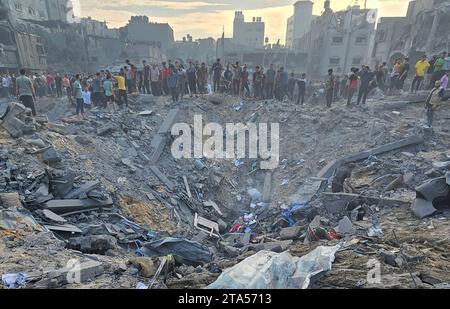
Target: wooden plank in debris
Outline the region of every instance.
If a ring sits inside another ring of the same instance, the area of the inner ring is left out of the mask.
[[[154,173],[156,177],[160,180],[172,191],[175,187],[174,183],[167,178],[159,169],[158,167],[154,166],[150,166],[150,170]]]
[[[263,202],[270,202],[271,200],[271,188],[272,178],[272,174],[269,170],[268,172],[266,172],[263,189],[262,198]]]
[[[183,180],[185,185],[186,191],[189,198],[192,198],[192,196],[186,176],[183,176]]]
[[[218,205],[213,201],[212,200],[208,200],[208,201],[203,202],[203,205],[207,207],[213,207],[217,212],[220,216],[223,216],[223,214],[220,209]]]
[[[160,127],[158,131],[158,134],[165,134],[171,131],[171,129],[177,119],[178,116],[180,111],[179,109],[173,109],[171,110],[170,110],[167,116]]]

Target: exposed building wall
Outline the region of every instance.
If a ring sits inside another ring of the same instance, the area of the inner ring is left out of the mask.
[[[70,8],[70,3],[68,3],[72,0],[45,0],[47,9],[48,20],[54,21],[67,22],[68,20],[68,14],[70,11],[69,6]]]
[[[256,48],[262,48],[264,45],[265,24],[260,17],[254,17],[251,22],[245,22],[245,17],[241,11],[236,11],[233,26],[233,39],[237,44],[244,45]]]
[[[385,62],[390,63],[392,55],[395,51],[395,45],[399,43],[402,45],[401,38],[405,30],[405,27],[407,23],[407,17],[384,17],[379,19],[379,20],[374,41],[374,46],[372,52],[372,65],[376,65]]]
[[[369,62],[372,49],[372,43],[375,32],[376,10],[361,9],[358,5],[343,11],[334,13],[330,8],[326,9],[323,15],[314,20],[308,33],[301,38],[299,46],[301,52],[308,54],[308,75],[323,76],[327,74],[328,69],[332,68],[337,74],[347,74],[351,67],[358,67]]]
[[[174,34],[172,29],[169,24],[163,23],[150,23],[148,17],[144,16],[135,16],[130,19],[128,24],[124,30],[126,38],[129,42],[134,42],[147,43],[154,47],[158,47],[162,49],[164,53],[174,44]]]
[[[2,0],[6,2],[9,8],[12,21],[13,20],[22,20],[43,21],[48,21],[48,15],[47,10],[46,1],[40,0]]]

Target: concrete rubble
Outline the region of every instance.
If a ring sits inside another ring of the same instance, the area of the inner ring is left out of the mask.
[[[38,113],[46,115],[45,121],[34,119],[17,103],[9,103],[0,121],[0,272],[13,288],[136,288],[139,282],[150,288],[392,288],[439,288],[450,284],[449,239],[450,132],[447,123],[450,115],[446,109],[431,133],[421,124],[422,100],[395,108],[402,112],[396,117],[386,105],[401,101],[415,102],[415,98],[389,97],[370,99],[366,108],[348,107],[340,100],[328,111],[321,105],[295,106],[287,102],[247,100],[238,111],[234,108],[240,100],[227,95],[189,98],[178,104],[169,103],[168,98],[143,95],[131,99],[130,109],[111,114],[94,108],[83,121],[67,122],[61,120],[73,113],[67,100],[43,99],[38,106]],[[194,115],[202,114],[204,123],[248,122],[256,117],[259,122],[280,122],[280,164],[274,171],[260,170],[258,159],[214,160],[206,158],[176,159],[171,155],[171,127],[177,122],[193,123]],[[375,258],[381,265],[382,283],[366,282],[367,263]],[[338,190],[332,190],[341,170],[350,166]],[[74,267],[81,270],[77,278],[74,274]]]

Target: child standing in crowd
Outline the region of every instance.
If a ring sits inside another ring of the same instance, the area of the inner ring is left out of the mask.
[[[91,92],[90,92],[88,87],[85,87],[82,96],[83,94],[84,109],[86,109],[90,110],[91,108]]]

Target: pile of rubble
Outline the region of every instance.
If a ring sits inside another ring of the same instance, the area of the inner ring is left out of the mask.
[[[70,104],[64,99],[43,99],[37,108],[44,115],[33,119],[22,105],[15,103],[3,104],[0,128],[0,243],[2,284],[7,287],[49,287],[202,288],[412,287],[445,287],[449,280],[449,180],[450,158],[447,126],[438,124],[433,132],[419,124],[424,93],[416,96],[369,100],[369,107],[348,108],[342,100],[328,111],[317,105],[295,106],[288,102],[239,100],[231,97],[211,96],[192,98],[176,103],[146,95],[130,98],[132,109],[110,114],[93,108],[82,121],[73,118]],[[213,160],[209,159],[175,159],[170,153],[172,125],[177,122],[192,123],[193,117],[200,113],[207,122],[227,123],[280,122],[280,166],[271,172],[259,169],[260,159]],[[369,265],[379,265],[381,280],[368,280]]]

